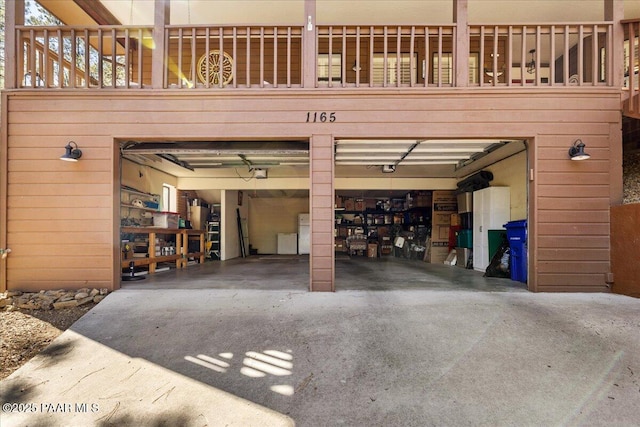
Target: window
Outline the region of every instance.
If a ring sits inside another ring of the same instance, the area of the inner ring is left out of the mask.
[[[415,53],[412,61],[410,54],[401,54],[400,59],[400,84],[415,84],[416,80],[416,68],[417,56]],[[384,54],[374,54],[373,61],[373,75],[372,75],[374,84],[382,85],[384,82]],[[398,84],[397,71],[397,55],[394,53],[387,53],[387,74],[386,83],[389,84],[394,85]]]
[[[447,52],[441,54],[442,64],[440,69],[442,73],[442,79],[441,84],[450,85],[453,83],[453,58],[452,53],[445,53]],[[479,71],[478,67],[479,57],[479,53],[470,53],[468,66],[469,68],[469,83],[474,84],[479,84]],[[437,84],[439,72],[438,67],[438,52],[433,53],[432,66],[432,82]]]
[[[177,212],[177,192],[175,187],[169,184],[163,184],[162,195],[162,211]]]
[[[329,71],[330,63],[331,61],[331,80],[334,82],[342,82],[341,72],[342,72],[341,54],[337,53],[333,53],[330,61],[329,54],[318,54],[318,64],[317,75],[318,81],[322,81],[329,82]]]

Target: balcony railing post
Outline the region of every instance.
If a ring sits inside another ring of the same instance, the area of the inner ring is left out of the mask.
[[[25,5],[24,0],[15,0],[6,2],[5,7],[5,62],[5,88],[10,89],[17,88],[21,84],[17,81],[18,71],[18,67],[22,68],[22,61],[18,59],[23,58],[24,47],[22,40],[17,40],[16,26],[24,25]],[[18,43],[20,51],[18,53]]]
[[[620,21],[624,19],[624,0],[605,0],[605,21],[612,21],[613,29],[611,36],[613,40],[612,51],[610,52],[611,58],[608,58],[609,64],[612,64],[611,75],[606,76],[607,83],[612,86],[618,88],[623,86],[623,75],[624,49],[622,41],[624,40],[624,28]]]
[[[155,89],[162,89],[164,85],[165,61],[165,25],[169,25],[170,9],[170,0],[154,0],[154,19],[153,36],[154,46],[152,52],[152,87]]]
[[[455,56],[454,66],[455,72],[455,80],[454,85],[458,87],[467,87],[469,82],[469,65],[470,45],[468,21],[468,0],[454,0],[454,22],[456,26],[454,30],[454,36],[456,49],[454,54]]]
[[[308,88],[314,88],[316,85],[316,72],[317,68],[316,64],[317,56],[317,51],[316,10],[316,0],[305,0],[304,10],[305,12],[305,21],[303,29],[303,83],[303,87]]]

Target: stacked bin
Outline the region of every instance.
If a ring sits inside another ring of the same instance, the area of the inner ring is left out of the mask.
[[[517,221],[511,221],[504,225],[507,231],[507,236],[510,248],[510,260],[511,280],[527,283],[527,220],[519,220]]]

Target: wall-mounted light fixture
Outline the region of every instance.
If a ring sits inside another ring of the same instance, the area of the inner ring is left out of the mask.
[[[590,158],[590,155],[584,152],[585,144],[578,138],[569,149],[569,155],[571,160],[585,160]]]
[[[354,64],[352,68],[353,71],[356,72],[361,70],[361,67],[359,65],[357,60],[353,62],[355,63]]]
[[[82,156],[82,152],[74,141],[69,141],[65,148],[65,154],[60,157],[60,160],[76,162]]]
[[[535,49],[531,49],[529,52],[531,55],[531,61],[526,64],[527,68],[527,73],[531,74],[535,73],[536,68],[536,64],[535,60],[534,55],[536,51]]]

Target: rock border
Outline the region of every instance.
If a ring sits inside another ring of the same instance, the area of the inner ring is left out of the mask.
[[[0,310],[13,311],[21,309],[36,310],[57,310],[75,307],[90,303],[98,303],[104,299],[109,292],[107,288],[95,289],[97,288],[84,288],[76,290],[42,290],[38,292],[32,292],[14,291],[10,290],[0,294]]]

